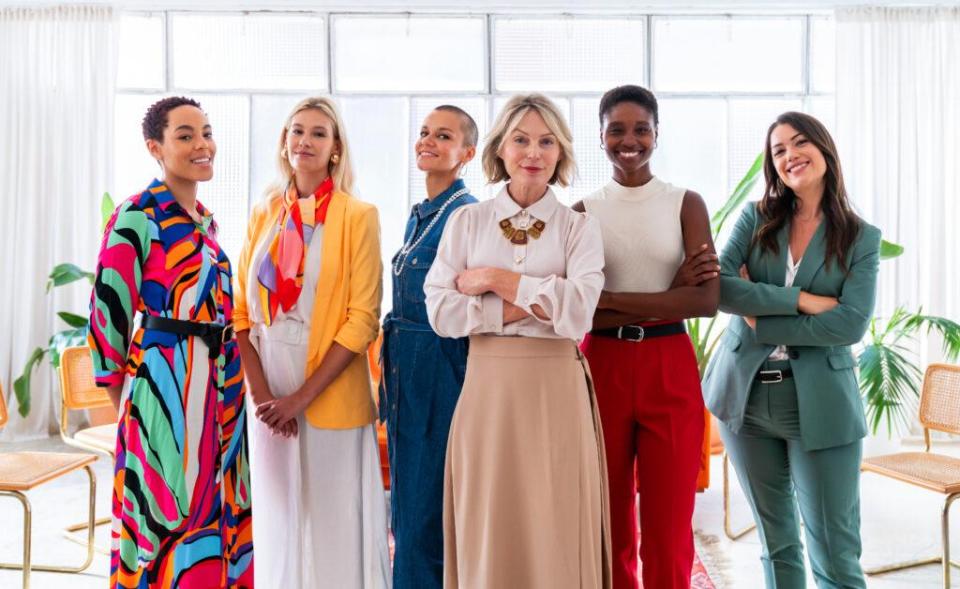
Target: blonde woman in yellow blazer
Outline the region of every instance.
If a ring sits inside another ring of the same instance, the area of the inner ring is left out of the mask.
[[[368,589],[390,587],[390,573],[385,504],[374,423],[376,416],[365,352],[378,333],[382,284],[378,215],[375,207],[351,197],[352,177],[348,147],[341,119],[332,101],[325,98],[308,98],[295,105],[280,134],[278,161],[282,180],[253,211],[238,268],[234,321],[244,367],[252,421],[249,435],[254,526],[253,539],[256,547],[255,584],[260,587],[345,587]]]

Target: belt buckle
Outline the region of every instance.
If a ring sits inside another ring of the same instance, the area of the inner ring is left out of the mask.
[[[221,331],[220,343],[222,347],[224,345],[233,338],[233,326],[232,322],[225,325]]]
[[[783,375],[781,370],[761,370],[759,373],[761,383],[766,384],[775,384],[779,383],[783,381]],[[765,376],[770,374],[773,378],[769,379],[768,380]]]
[[[642,326],[621,326],[618,328],[617,335],[618,339],[633,342],[641,342],[644,338],[644,330]],[[625,327],[634,327],[640,331],[638,337],[626,337],[622,334]]]

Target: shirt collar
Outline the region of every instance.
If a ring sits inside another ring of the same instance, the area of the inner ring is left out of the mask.
[[[426,199],[413,207],[419,219],[423,219],[429,217],[437,212],[453,194],[465,187],[465,182],[458,178],[450,186],[434,199]]]
[[[158,208],[165,213],[175,213],[180,214],[192,220],[175,199],[172,193],[166,185],[158,179],[154,179],[148,187],[147,190],[152,196]],[[198,200],[196,204],[198,213],[201,215],[201,225],[204,231],[214,230],[216,230],[216,225],[213,219],[213,214]]]
[[[535,203],[525,209],[530,215],[546,223],[561,204],[553,193],[552,188],[548,186],[545,195]],[[506,183],[494,199],[494,208],[497,220],[509,219],[515,216],[524,210],[512,199],[508,192]]]

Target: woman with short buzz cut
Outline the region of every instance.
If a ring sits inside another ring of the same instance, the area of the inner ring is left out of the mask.
[[[387,426],[390,459],[392,532],[395,540],[393,575],[395,589],[440,589],[443,584],[443,535],[442,510],[444,464],[450,424],[464,380],[468,346],[466,338],[439,337],[429,326],[423,285],[447,221],[461,207],[477,202],[461,178],[462,169],[475,155],[479,131],[472,117],[456,105],[439,105],[425,117],[414,147],[417,166],[424,174],[427,198],[413,207],[406,225],[403,246],[392,258],[393,306],[383,323],[382,369],[380,413]]]
[[[550,186],[568,184],[575,169],[570,129],[554,104],[540,93],[511,97],[500,113],[483,152],[483,166],[489,182],[507,182],[494,199],[461,208],[449,219],[425,285],[427,311],[431,326],[442,337],[471,337],[465,381],[453,419],[447,450],[444,500],[445,588],[605,588],[610,586],[610,561],[605,458],[589,371],[576,343],[588,331],[603,282],[603,246],[597,221],[560,203]]]

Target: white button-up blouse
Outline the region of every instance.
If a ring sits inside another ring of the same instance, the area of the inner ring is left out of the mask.
[[[602,236],[598,220],[561,204],[549,188],[541,199],[526,209],[522,209],[510,196],[505,185],[494,199],[462,207],[451,216],[445,227],[437,253],[424,284],[429,323],[438,334],[445,337],[461,337],[472,334],[486,334],[554,338],[581,339],[590,328],[604,280],[602,271],[604,264]],[[458,293],[455,282],[461,270],[492,266],[521,274],[515,304],[532,316],[503,325],[503,300],[493,292],[475,296]],[[515,229],[529,229],[538,219],[547,225],[538,239],[528,236],[527,245],[516,245],[504,236],[499,222],[508,218]],[[549,318],[544,320],[534,316],[530,306],[537,304]]]

